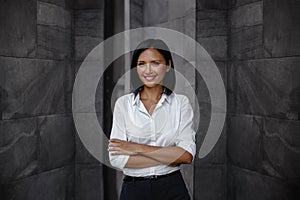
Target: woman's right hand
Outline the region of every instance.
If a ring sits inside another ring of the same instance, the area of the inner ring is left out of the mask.
[[[112,155],[137,155],[139,151],[140,147],[140,144],[117,139],[111,139],[110,141],[109,139],[108,151],[110,151]]]

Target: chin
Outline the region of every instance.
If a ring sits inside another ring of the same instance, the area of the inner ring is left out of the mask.
[[[150,88],[157,86],[157,84],[148,83],[144,83],[144,86]]]
[[[161,84],[155,83],[144,83],[144,87],[145,86],[149,88],[158,87],[156,86],[161,86]]]

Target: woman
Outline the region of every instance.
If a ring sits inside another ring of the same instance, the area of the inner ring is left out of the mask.
[[[115,104],[112,129],[108,149],[110,153],[110,161],[113,166],[123,170],[124,177],[120,199],[138,200],[155,199],[171,200],[178,199],[190,199],[179,168],[180,164],[190,164],[195,154],[195,132],[193,129],[193,111],[188,99],[185,95],[174,94],[175,77],[173,61],[171,54],[166,44],[161,40],[155,40],[151,39],[143,42],[137,47],[133,54],[131,66],[131,80],[133,87],[137,89],[132,93],[123,96],[118,99]]]

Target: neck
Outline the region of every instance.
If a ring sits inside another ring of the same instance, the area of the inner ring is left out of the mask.
[[[143,91],[140,93],[141,97],[141,99],[148,99],[155,100],[159,100],[163,91],[163,87],[160,85],[158,85],[154,87],[150,87],[144,86],[144,87]]]

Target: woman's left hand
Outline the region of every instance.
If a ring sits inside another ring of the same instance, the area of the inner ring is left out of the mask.
[[[137,155],[139,151],[140,147],[140,144],[117,139],[111,139],[110,141],[109,139],[108,151],[111,152],[112,155]]]

